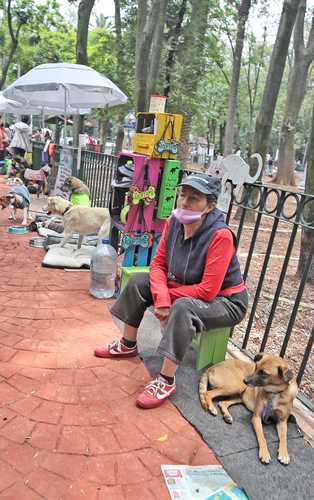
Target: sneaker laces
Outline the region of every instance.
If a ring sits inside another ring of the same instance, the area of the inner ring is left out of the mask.
[[[159,390],[164,393],[167,392],[166,389],[166,385],[172,385],[167,383],[162,377],[157,377],[157,378],[153,380],[146,386],[145,391],[146,392],[151,395],[155,397]]]
[[[122,345],[125,348],[130,350],[135,348],[136,346],[135,344],[135,346],[131,348],[126,346],[121,340],[115,340],[108,344],[108,349],[117,348],[119,351]]]
[[[108,343],[108,348],[110,349],[115,348],[119,348],[121,344],[121,341],[119,340],[116,340],[112,341],[109,345]]]

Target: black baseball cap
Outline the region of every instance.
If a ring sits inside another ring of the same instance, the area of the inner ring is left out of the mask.
[[[195,173],[197,174],[192,174],[188,176],[185,180],[181,182],[178,186],[186,186],[191,187],[202,193],[206,195],[213,195],[217,200],[221,190],[221,181],[219,178],[211,176],[201,173]]]

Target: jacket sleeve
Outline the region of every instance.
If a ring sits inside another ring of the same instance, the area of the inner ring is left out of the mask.
[[[168,232],[170,222],[170,218],[166,222],[162,235],[157,247],[155,255],[150,265],[150,287],[153,299],[154,307],[171,307],[171,301],[167,281],[166,247],[166,236]]]
[[[235,252],[233,238],[231,232],[227,229],[221,229],[216,232],[208,249],[204,272],[200,283],[191,285],[181,285],[169,288],[169,292],[171,301],[175,300],[182,297],[191,297],[207,301],[211,301],[217,296],[219,292],[232,257]]]

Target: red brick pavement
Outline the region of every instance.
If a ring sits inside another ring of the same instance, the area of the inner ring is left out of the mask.
[[[185,420],[171,403],[167,402],[160,408],[149,411],[139,409],[134,405],[135,395],[149,379],[148,373],[139,359],[115,361],[98,359],[93,356],[93,347],[115,337],[117,332],[105,302],[94,299],[88,293],[88,273],[73,273],[40,267],[44,251],[27,246],[29,237],[7,234],[8,214],[5,209],[0,215],[1,260],[0,303],[1,322],[0,329],[0,499],[14,500],[61,499],[115,500],[126,499],[144,500],[169,498],[161,473],[160,464],[182,463],[196,465],[217,463],[216,458],[197,433]]]

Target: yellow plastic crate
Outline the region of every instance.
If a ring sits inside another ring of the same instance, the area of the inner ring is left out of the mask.
[[[153,158],[176,159],[181,135],[181,131],[183,119],[182,115],[165,113],[137,113],[137,125],[136,132],[133,137],[133,151]]]

